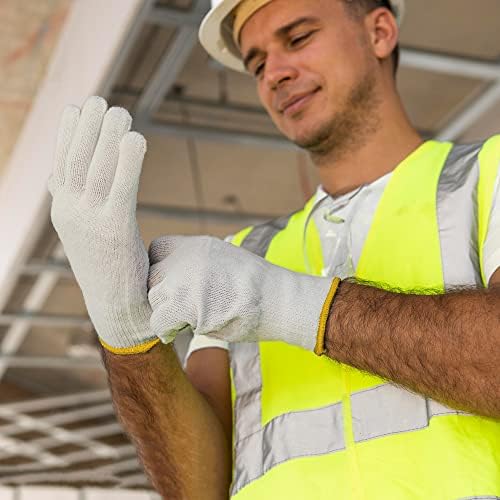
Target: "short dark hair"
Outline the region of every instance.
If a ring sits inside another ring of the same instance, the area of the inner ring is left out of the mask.
[[[351,12],[358,18],[363,16],[380,7],[384,7],[390,10],[394,15],[394,11],[389,1],[390,0],[343,0],[344,3],[350,12]],[[397,44],[392,53],[393,71],[395,76],[399,67],[400,51],[399,44]]]

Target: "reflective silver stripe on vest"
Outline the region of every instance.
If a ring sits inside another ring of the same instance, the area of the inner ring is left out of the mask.
[[[483,144],[454,146],[448,156],[439,181],[437,200],[437,211],[442,258],[443,280],[448,290],[457,285],[481,285],[481,277],[478,254],[477,203],[477,186],[479,175],[479,168],[478,155]]]
[[[261,378],[259,348],[257,343],[231,344],[231,362],[235,358],[234,352],[237,348],[237,363],[232,363],[233,380],[237,389],[237,395],[234,408],[236,425],[235,430],[236,444],[249,435],[261,430]],[[256,226],[243,240],[241,247],[246,249],[264,258],[274,237],[277,233],[286,228],[291,216],[287,216]]]
[[[276,465],[292,459],[332,453],[345,448],[343,430],[342,407],[340,403],[320,409],[284,414],[274,419],[257,432],[236,443],[235,481],[232,486],[232,495],[236,494],[241,488],[260,477]]]
[[[257,432],[261,431],[261,401],[262,381],[260,363],[259,346],[255,343],[242,343],[240,344],[231,344],[231,361],[233,361],[235,348],[237,351],[237,362],[231,365],[234,383],[237,390],[237,394],[234,407],[235,421],[238,423],[235,428],[235,442],[238,443],[248,436]]]
[[[414,431],[428,427],[431,418],[436,416],[449,415],[465,415],[465,413],[451,409],[437,402],[423,397],[390,384],[386,384],[351,394],[351,402],[353,433],[355,442],[360,442],[388,435]]]
[[[236,391],[235,412],[235,463],[234,480],[231,490],[232,496],[245,486],[260,477],[273,467],[285,461],[300,457],[327,454],[345,450],[341,403],[313,410],[293,412],[277,417],[263,427],[261,423],[262,410],[261,405],[262,379],[258,344],[241,343],[231,345],[231,364]],[[479,171],[477,157],[482,145],[470,146],[455,146],[450,152],[440,178],[437,196],[437,208],[444,281],[447,289],[457,285],[478,284],[480,275],[477,255],[476,188]],[[390,384],[384,384],[351,394],[352,423],[355,442],[359,443],[376,438],[427,428],[431,419],[453,415],[468,415]],[[240,245],[264,258],[275,235],[287,226],[289,217],[255,227]],[[499,497],[475,497],[479,499],[495,499]]]
[[[458,499],[456,500],[500,500],[500,497],[496,496],[474,496],[472,497],[466,497]]]
[[[261,224],[255,227],[246,237],[240,246],[264,258],[269,248],[270,243],[277,233],[286,228],[291,217],[291,215],[287,216],[281,217],[267,223]]]
[[[264,467],[263,433],[261,415],[261,403],[262,381],[260,362],[259,346],[255,343],[241,343],[237,344],[230,344],[231,364],[234,384],[236,388],[236,399],[234,404],[235,434],[235,450],[234,479],[231,496],[248,483],[262,475]],[[243,239],[241,247],[246,249],[264,258],[275,235],[287,226],[290,217],[284,217],[268,223],[257,226]],[[272,440],[272,436],[268,436],[268,440]]]

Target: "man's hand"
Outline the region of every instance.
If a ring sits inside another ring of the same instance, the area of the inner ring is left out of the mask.
[[[183,237],[178,236],[160,238],[152,243],[150,250],[151,270],[149,280],[149,299],[153,309],[151,324],[153,332],[159,336],[173,336],[189,325],[195,334],[209,336],[231,342],[283,341],[312,351],[315,347],[321,313],[331,286],[331,279],[314,277],[293,272],[274,265],[245,250],[212,237]]]
[[[70,105],[64,111],[58,135],[54,170],[49,182],[49,189],[53,197],[51,218],[81,289],[91,318],[103,345],[108,349],[120,355],[146,351],[159,341],[151,332],[149,325],[151,310],[147,298],[148,256],[140,237],[135,215],[138,185],[146,144],[145,139],[139,134],[130,130],[132,120],[128,112],[120,108],[107,109],[107,104],[103,98],[91,97],[81,109]]]
[[[462,290],[442,295],[412,295],[393,293],[370,286],[345,282],[329,312],[326,335],[326,355],[332,359],[391,380],[424,395],[456,408],[495,418],[499,416],[500,379],[498,375],[499,331],[499,289],[483,290]],[[274,265],[247,251],[216,239],[207,237],[167,237],[154,241],[150,249],[151,270],[149,280],[149,297],[153,310],[151,321],[152,330],[158,335],[172,335],[189,325],[195,333],[233,342],[281,341],[310,350],[314,349],[320,315],[332,280],[295,273]]]

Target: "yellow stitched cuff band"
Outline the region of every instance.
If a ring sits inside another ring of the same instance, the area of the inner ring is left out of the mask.
[[[338,289],[341,280],[337,277],[333,279],[333,281],[328,294],[321,311],[320,318],[317,335],[316,345],[314,351],[315,355],[321,356],[326,353],[325,344],[325,336],[327,321],[329,315],[330,309]]]
[[[99,340],[102,346],[108,351],[114,354],[121,355],[130,355],[144,353],[148,352],[150,350],[160,342],[159,338],[150,341],[146,343],[135,346],[123,348],[119,348],[111,346],[100,339]]]

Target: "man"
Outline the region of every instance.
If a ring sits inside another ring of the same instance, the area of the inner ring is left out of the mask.
[[[498,197],[500,137],[466,148],[433,141],[423,142],[407,119],[395,88],[398,30],[395,12],[403,3],[368,0],[235,0],[217,2],[201,28],[201,41],[213,56],[234,69],[246,68],[254,76],[261,101],[279,129],[291,140],[311,153],[323,186],[302,211],[260,227],[245,229],[230,240],[235,246],[210,238],[165,237],[154,242],[150,250],[151,270],[137,232],[134,209],[144,146],[142,137],[130,131],[130,117],[122,110],[107,110],[103,100],[93,99],[81,111],[70,107],[65,113],[58,142],[56,166],[50,185],[53,196],[52,219],[66,250],[102,344],[116,409],[132,439],[156,489],[166,498],[238,498],[445,499],[500,498],[500,373],[498,369],[500,342],[500,207]],[[195,334],[184,374],[172,348],[172,339],[187,327]],[[234,389],[234,423],[232,419],[230,372]],[[231,342],[231,368],[226,346]]]

